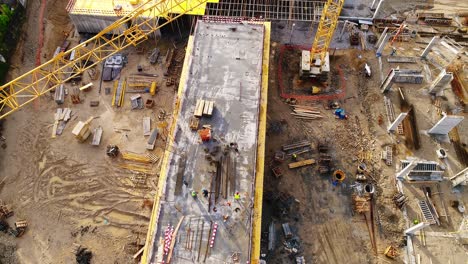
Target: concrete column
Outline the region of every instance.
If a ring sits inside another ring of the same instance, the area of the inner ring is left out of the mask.
[[[464,118],[463,116],[446,115],[440,119],[428,132],[430,134],[446,135],[455,127],[461,122],[462,122]]]
[[[382,6],[382,4],[384,1],[385,0],[380,0],[379,4],[378,4],[373,16],[373,20],[374,19],[378,16],[377,15],[379,12]]]
[[[404,231],[405,235],[413,235],[418,231],[430,225],[431,224],[424,222],[422,222],[409,228]]]
[[[420,57],[425,59],[428,54],[431,50],[434,45],[437,44],[440,39],[440,37],[438,36],[434,36],[425,49],[421,55],[422,56]]]
[[[395,131],[398,126],[405,118],[408,114],[409,113],[400,113],[400,114],[395,120],[392,124],[390,124],[387,130],[389,131],[387,132]]]
[[[381,43],[384,39],[388,30],[388,27],[385,27],[381,35],[375,45],[375,48],[378,48],[379,47]]]
[[[453,74],[450,72],[446,72],[446,70],[445,69],[441,71],[441,72],[431,84],[429,88],[429,93],[433,94],[437,94],[445,88],[453,79]]]
[[[391,36],[391,34],[387,33],[386,32],[386,36],[385,34],[383,41],[380,44],[376,52],[376,56],[379,57],[382,55],[382,52],[385,47],[385,46],[389,40]]]

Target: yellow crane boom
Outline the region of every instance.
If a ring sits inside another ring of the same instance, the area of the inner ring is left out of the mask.
[[[88,69],[93,67],[110,56],[132,45],[135,46],[144,41],[153,33],[162,27],[172,22],[179,17],[205,4],[211,0],[160,0],[158,1],[147,1],[112,24],[90,39],[65,52],[59,54],[47,62],[5,84],[0,87],[0,119],[1,119],[64,83],[78,76]],[[73,53],[73,60],[68,59]],[[161,24],[159,18],[164,19]]]
[[[320,75],[323,71],[327,72],[330,69],[323,69],[324,65],[328,62],[328,50],[337,25],[339,16],[345,0],[328,0],[325,4],[322,13],[318,28],[310,51],[302,51],[301,74]]]

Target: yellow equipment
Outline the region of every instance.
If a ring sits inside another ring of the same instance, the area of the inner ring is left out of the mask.
[[[93,67],[112,55],[130,46],[135,46],[144,41],[153,33],[162,27],[172,22],[179,17],[196,9],[212,0],[158,0],[157,2],[147,1],[112,24],[90,39],[65,52],[62,52],[47,62],[9,82],[0,87],[0,119],[1,119],[68,81],[80,75],[86,70]],[[75,58],[71,61],[67,59],[73,52]]]
[[[302,51],[301,68],[300,73],[301,77],[322,77],[324,74],[328,79],[328,74],[330,70],[328,49],[338,22],[339,15],[344,4],[344,0],[328,0],[324,6],[319,25],[310,51],[306,50]]]
[[[317,94],[321,93],[322,89],[321,88],[316,86],[312,86],[312,90],[311,88],[312,94]]]
[[[156,82],[152,82],[150,89],[150,93],[151,95],[155,95],[156,93]]]

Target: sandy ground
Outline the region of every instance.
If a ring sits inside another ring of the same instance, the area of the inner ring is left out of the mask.
[[[73,116],[61,136],[51,139],[53,115],[57,106],[50,96],[46,96],[6,118],[3,134],[8,148],[0,150],[0,199],[12,207],[15,215],[8,219],[11,226],[17,219],[26,219],[29,224],[27,232],[19,239],[0,233],[1,263],[74,263],[75,256],[70,252],[74,242],[93,251],[93,263],[133,263],[132,255],[144,244],[158,174],[148,175],[144,184],[138,185],[132,178],[137,175],[133,172],[117,168],[123,161],[109,158],[105,155],[106,144],[117,144],[121,150],[144,153],[147,137],[143,137],[142,118],[148,115],[152,120],[152,127],[162,126],[170,121],[171,115],[164,120],[157,120],[160,108],[171,114],[174,98],[174,86],[166,87],[163,80],[162,67],[150,65],[145,54],[154,47],[154,42],[149,41],[141,45],[146,50],[143,56],[137,55],[135,49],[126,50],[129,61],[122,73],[123,77],[136,72],[137,65],[142,65],[146,72],[159,75],[156,105],[151,109],[131,111],[128,93],[123,107],[116,109],[111,106],[112,95],[104,94],[105,88],[112,87],[112,83],[102,83],[102,93],[98,92],[99,80],[89,92],[81,93],[82,104],[73,105],[68,97],[62,107],[71,107]],[[37,44],[37,14],[40,1],[29,1],[28,13],[21,42],[13,59],[11,76],[16,76],[34,67]],[[46,61],[64,39],[64,32],[69,32],[72,28],[64,9],[68,1],[48,1],[45,16],[45,40],[42,61]],[[99,147],[90,146],[90,140],[80,144],[70,132],[77,122],[86,120],[91,116],[97,117],[90,127],[100,126],[104,129],[103,138]],[[161,157],[165,145],[164,136],[158,140],[153,155]],[[100,100],[100,105],[94,109],[89,106],[90,100]],[[70,39],[75,46],[79,40],[77,36]],[[85,72],[83,84],[91,81]],[[159,163],[155,163],[153,171],[157,172]],[[162,53],[168,48],[161,43]],[[66,84],[68,90],[73,86]],[[149,98],[149,94],[142,97]]]

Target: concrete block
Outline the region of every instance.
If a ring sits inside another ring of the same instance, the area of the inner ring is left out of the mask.
[[[438,121],[428,132],[430,134],[446,135],[447,134],[455,127],[461,122],[462,122],[464,118],[465,117],[461,116],[446,115]]]

